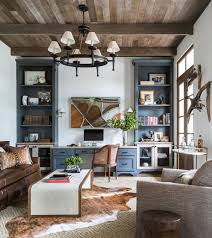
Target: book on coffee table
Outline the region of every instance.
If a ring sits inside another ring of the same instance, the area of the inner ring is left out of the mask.
[[[47,181],[49,183],[69,183],[70,181],[70,176],[59,176],[61,175],[57,176],[56,175],[49,177]]]

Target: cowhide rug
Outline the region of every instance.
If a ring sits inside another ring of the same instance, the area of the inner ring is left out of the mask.
[[[22,203],[21,206],[26,208],[23,213],[23,215],[15,218],[9,221],[6,225],[10,238],[24,238],[41,237],[45,235],[63,231],[68,231],[86,227],[92,226],[109,221],[113,221],[117,219],[117,215],[118,211],[126,211],[131,209],[127,205],[128,201],[136,196],[136,194],[131,192],[129,188],[105,188],[101,187],[93,186],[92,190],[83,190],[82,195],[82,216],[78,218],[67,217],[65,216],[33,217],[28,217],[27,210],[27,203]]]

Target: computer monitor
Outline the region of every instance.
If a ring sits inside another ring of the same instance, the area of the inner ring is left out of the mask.
[[[104,141],[104,130],[102,129],[84,129],[84,141]]]

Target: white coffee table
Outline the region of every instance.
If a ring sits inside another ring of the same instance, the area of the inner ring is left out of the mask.
[[[92,170],[83,169],[80,173],[72,173],[70,183],[48,183],[46,180],[51,176],[56,173],[61,173],[61,170],[57,170],[42,179],[29,187],[28,196],[29,194],[29,205],[28,203],[29,211],[29,215],[34,216],[41,216],[46,215],[44,216],[57,215],[62,215],[81,216],[81,189],[91,189],[92,183]]]

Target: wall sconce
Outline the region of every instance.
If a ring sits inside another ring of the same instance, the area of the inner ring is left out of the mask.
[[[65,109],[63,108],[61,108],[57,110],[56,114],[58,118],[62,118],[63,116],[64,113],[65,115]]]
[[[130,106],[129,109],[128,108],[127,113],[132,113],[133,111],[133,110]]]

